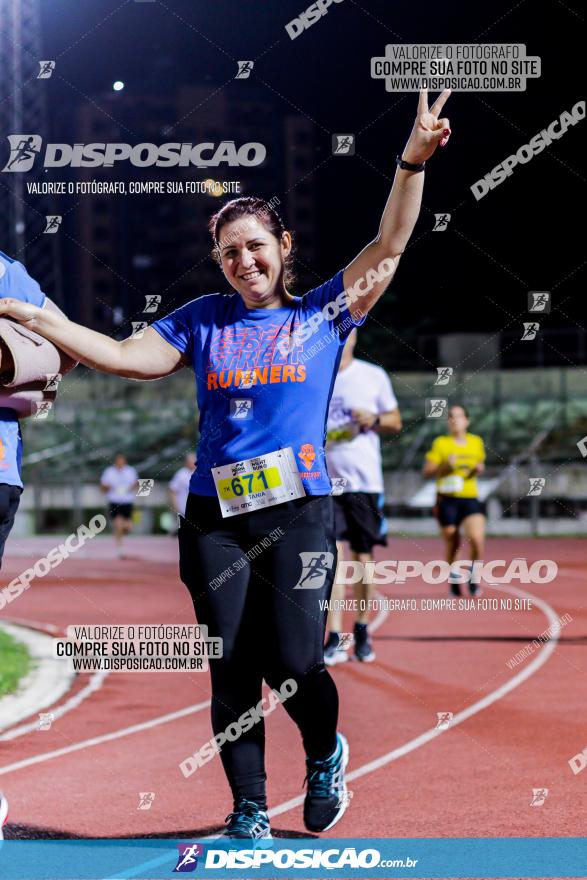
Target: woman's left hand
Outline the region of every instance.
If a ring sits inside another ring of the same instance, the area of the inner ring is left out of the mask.
[[[415,164],[419,164],[428,160],[434,153],[438,145],[445,146],[451,134],[449,118],[439,116],[451,93],[451,89],[445,89],[436,100],[429,110],[428,105],[428,94],[427,89],[420,90],[417,115],[412,132],[402,155],[405,161]]]

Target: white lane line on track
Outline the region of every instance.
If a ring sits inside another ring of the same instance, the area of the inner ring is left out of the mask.
[[[51,710],[55,720],[78,706],[88,697],[100,689],[109,672],[93,673],[86,686],[60,706]],[[12,727],[6,732],[0,734],[0,741],[9,741],[38,729],[39,723],[38,719],[22,725]],[[58,635],[61,630],[54,624],[11,617],[5,622],[31,627],[35,630],[44,631]],[[50,704],[42,708],[50,709]]]
[[[492,589],[510,593],[524,599],[530,599],[546,616],[552,629],[552,636],[539,653],[525,668],[501,686],[453,717],[449,730],[490,706],[516,688],[537,671],[548,659],[555,649],[561,629],[558,618],[552,607],[538,597],[517,588],[510,587],[492,587]],[[397,748],[377,758],[346,774],[347,783],[375,771],[388,764],[402,757],[448,731],[435,728],[432,728]],[[282,814],[303,803],[304,796],[298,796],[267,811],[270,818]]]
[[[50,711],[53,716],[53,721],[61,717],[81,704],[87,698],[101,688],[105,680],[110,673],[106,671],[102,672],[94,673],[87,685],[61,705],[53,709],[49,705],[45,708]],[[35,730],[39,730],[39,719],[11,728],[7,732],[0,734],[0,742],[5,741],[9,741]]]
[[[386,620],[390,613],[389,608],[380,607],[378,612],[373,621],[369,624],[368,629],[369,633],[376,631]],[[384,595],[378,592],[374,592],[374,598],[380,601],[385,599]]]
[[[497,689],[453,717],[449,730],[496,702],[536,672],[548,659],[556,647],[561,628],[555,612],[547,603],[531,594],[513,587],[496,587],[491,588],[534,601],[548,619],[553,631],[551,640],[547,642],[535,659],[522,671]],[[446,731],[433,728],[393,750],[347,774],[345,780],[350,781],[375,771],[425,744]],[[115,876],[111,876],[108,880],[121,880],[138,876],[146,870],[164,864],[170,860],[167,854],[117,872]],[[267,811],[270,818],[287,812],[303,803],[304,796],[299,796],[283,803]],[[217,839],[219,835],[212,835],[201,839],[210,840]]]
[[[48,632],[57,634],[61,632],[60,628],[56,625],[51,623],[36,621],[24,618],[11,617],[7,618],[2,618],[2,620],[8,623],[12,623],[26,626],[43,631],[45,630]]]
[[[76,676],[69,668],[66,660],[54,656],[52,650],[53,640],[49,634],[2,620],[0,624],[0,631],[7,633],[19,644],[26,647],[31,663],[28,671],[20,681],[14,693],[8,694],[0,698],[0,730],[4,731],[20,723],[61,700],[68,692]]]
[[[88,697],[102,686],[105,679],[109,674],[108,672],[94,673],[88,685],[62,705],[53,711],[54,719],[55,720],[77,707]],[[0,742],[12,740],[38,729],[38,721],[34,721],[12,728],[6,733],[0,735]],[[388,609],[380,608],[375,618],[369,626],[369,632],[374,632],[382,625],[390,613]],[[188,706],[184,712],[197,711],[210,705],[210,701],[200,704],[198,708]],[[54,631],[58,631],[57,627],[51,624],[38,624],[39,628],[43,626]],[[164,723],[175,718],[168,716],[162,716],[163,720],[159,720],[159,723]],[[381,593],[375,593],[376,599],[384,599]],[[0,774],[8,770],[0,769]],[[92,740],[87,743],[98,744]],[[141,729],[135,725],[136,730]],[[30,626],[34,623],[29,621]],[[53,753],[46,753],[52,756]],[[17,619],[12,619],[14,623]]]
[[[500,699],[528,678],[544,664],[556,647],[561,627],[554,611],[546,602],[531,594],[513,587],[493,587],[492,589],[508,592],[534,602],[544,613],[553,629],[552,637],[528,666],[499,688],[456,715],[452,720],[450,729]],[[201,710],[211,705],[208,700],[160,717],[49,752],[40,754],[0,768],[0,775],[2,775],[76,751],[120,738],[170,722]],[[434,728],[425,732],[402,746],[346,774],[349,781],[374,771],[423,745],[446,731]],[[271,817],[286,812],[303,802],[303,795],[277,806],[268,812]]]
[[[163,716],[106,734],[102,735],[49,752],[39,754],[0,768],[0,776],[36,764],[80,750],[114,740],[173,721],[199,711],[210,706],[210,699]]]

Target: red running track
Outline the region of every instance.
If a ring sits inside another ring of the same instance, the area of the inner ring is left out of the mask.
[[[511,670],[506,662],[547,628],[551,622],[540,607],[525,611],[396,612],[389,615],[373,635],[377,658],[373,664],[346,663],[333,670],[341,695],[341,728],[350,740],[351,805],[343,819],[326,837],[400,837],[584,836],[587,773],[574,776],[567,761],[587,746],[585,718],[587,617],[585,587],[587,579],[583,542],[571,539],[489,540],[486,558],[551,558],[559,564],[559,576],[549,585],[516,585],[551,606],[555,617],[571,615],[557,642],[538,646],[531,657]],[[177,765],[210,738],[208,673],[111,673],[97,691],[54,722],[49,731],[34,731],[0,743],[0,785],[12,804],[6,838],[167,836],[193,839],[220,831],[231,802],[218,758],[185,780]],[[182,623],[195,621],[188,595],[177,577],[176,546],[172,539],[135,539],[128,544],[136,559],[109,561],[110,539],[97,539],[88,546],[87,558],[72,557],[0,612],[1,619],[57,626],[62,632],[68,624]],[[300,806],[286,806],[303,793],[304,757],[297,731],[281,708],[267,719],[269,796],[277,836],[305,836]],[[441,542],[431,539],[394,539],[378,556],[428,560],[441,558]],[[451,728],[421,743],[422,735],[436,728],[437,712],[450,711],[456,718],[525,671],[532,673],[515,687]],[[2,582],[7,583],[57,540],[48,538],[22,545],[5,562]],[[446,589],[415,580],[408,586],[389,585],[379,589],[387,597],[442,598]],[[156,793],[151,810],[138,810],[139,791]],[[531,806],[533,788],[549,789],[543,806]],[[162,717],[200,703],[205,706],[161,724]],[[484,597],[508,598],[515,595],[486,587]],[[72,692],[62,702],[88,684],[89,676],[80,675]]]

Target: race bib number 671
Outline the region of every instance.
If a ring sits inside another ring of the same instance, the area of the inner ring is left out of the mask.
[[[211,469],[223,517],[228,517],[303,497],[305,493],[297,467],[293,451],[290,447],[249,459]]]

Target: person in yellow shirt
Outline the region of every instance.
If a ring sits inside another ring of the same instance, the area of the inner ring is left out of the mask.
[[[447,561],[451,564],[456,560],[461,540],[461,525],[465,538],[470,542],[471,562],[483,558],[485,535],[485,518],[482,506],[477,497],[477,476],[484,471],[485,452],[482,438],[468,432],[469,418],[466,408],[461,405],[452,405],[448,412],[448,434],[436,438],[426,456],[423,476],[436,478],[437,500],[435,511],[445,543]],[[452,575],[449,579],[452,595],[460,596],[460,585]],[[472,595],[479,594],[480,589],[471,576],[469,588]]]

